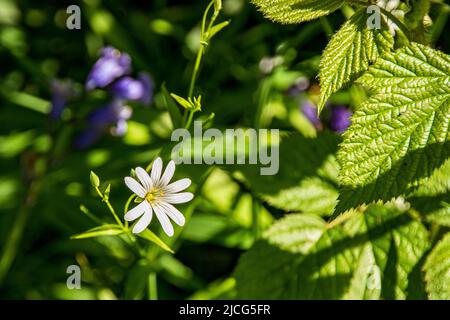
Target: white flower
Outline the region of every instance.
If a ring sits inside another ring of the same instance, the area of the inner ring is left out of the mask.
[[[398,8],[400,4],[400,0],[378,0],[376,4],[380,7],[391,13],[393,15],[398,18],[403,18],[405,14],[406,13],[402,10],[396,8]],[[396,33],[396,31],[400,29],[399,28],[394,22],[383,15],[383,18],[388,26],[390,32],[394,37]]]
[[[134,233],[139,233],[145,230],[150,223],[154,212],[164,231],[169,236],[173,236],[174,230],[169,218],[173,220],[178,226],[183,226],[185,222],[184,215],[171,204],[185,203],[193,199],[193,194],[189,192],[180,192],[190,186],[192,180],[185,178],[169,184],[175,172],[175,164],[173,160],[169,162],[163,174],[162,175],[163,164],[161,158],[158,157],[153,163],[150,176],[141,166],[135,169],[136,175],[140,183],[131,177],[125,177],[124,181],[128,188],[136,194],[139,198],[143,200],[140,204],[126,213],[124,217],[126,221],[133,221],[140,218],[131,231]]]

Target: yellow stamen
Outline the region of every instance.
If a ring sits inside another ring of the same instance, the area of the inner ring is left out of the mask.
[[[146,199],[149,203],[153,203],[161,197],[164,196],[164,192],[162,190],[158,189],[151,189],[145,196],[145,201]]]

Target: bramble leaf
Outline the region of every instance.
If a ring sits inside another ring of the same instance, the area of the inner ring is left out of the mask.
[[[424,266],[426,287],[430,299],[435,300],[449,300],[450,298],[450,233],[447,233],[444,237],[434,248],[428,257]]]
[[[277,22],[287,24],[298,23],[315,19],[325,15],[327,15],[340,8],[344,2],[343,0],[251,0],[266,17]]]
[[[352,124],[344,135],[344,140],[338,153],[338,160],[341,164],[340,179],[342,190],[336,213],[340,213],[348,209],[362,204],[380,200],[386,201],[406,193],[410,187],[417,185],[439,168],[450,155],[449,134],[450,106],[450,57],[443,53],[413,42],[409,47],[403,48],[392,54],[388,54],[378,60],[358,82],[371,89],[374,94],[360,106],[351,119]]]
[[[319,113],[323,108],[327,100],[332,94],[349,85],[359,77],[368,69],[370,64],[374,63],[379,56],[393,49],[394,41],[393,37],[387,29],[368,29],[366,24],[367,16],[365,9],[361,9],[354,14],[331,39],[326,48],[321,58],[319,75],[321,87],[320,100],[318,105]]]
[[[249,251],[242,256],[235,272],[237,284],[238,297],[246,299],[373,299],[381,298],[388,299],[405,299],[414,285],[410,280],[416,266],[429,246],[426,229],[421,223],[413,219],[407,214],[393,207],[371,206],[364,213],[353,211],[350,219],[342,225],[328,226],[318,217],[307,214],[290,215],[279,221],[264,234],[262,240],[258,241]]]
[[[328,132],[320,133],[316,139],[306,138],[298,134],[282,137],[279,147],[279,170],[276,175],[260,175],[260,165],[249,165],[223,166],[224,170],[230,171],[234,169],[241,174],[242,178],[238,177],[251,191],[271,206],[282,210],[294,212],[306,212],[321,215],[331,215],[336,205],[338,195],[337,184],[338,166],[335,155],[340,138],[336,135]]]

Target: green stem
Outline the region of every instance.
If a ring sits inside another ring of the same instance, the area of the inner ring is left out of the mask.
[[[209,33],[215,22],[219,14],[219,10],[215,10],[206,28],[206,22],[208,14],[212,7],[214,6],[215,0],[211,0],[204,13],[202,18],[200,40],[200,47],[197,53],[196,57],[193,71],[191,77],[188,94],[188,99],[193,97],[195,87],[203,56],[205,52],[205,48],[208,46],[209,38]],[[183,117],[184,128],[188,129],[191,126],[194,114],[197,110],[192,109],[190,110],[185,110]]]
[[[198,52],[197,53],[197,54],[193,71],[191,78],[188,94],[188,98],[192,98],[194,91],[195,85],[200,67],[204,51],[204,44],[201,44]]]
[[[20,243],[30,212],[33,205],[25,200],[26,202],[25,204],[18,213],[13,227],[11,230],[5,243],[4,250],[0,262],[0,284],[2,283],[10,268],[17,254]],[[34,190],[33,186],[30,186],[30,193],[34,193],[33,189]]]
[[[120,227],[124,228],[124,226],[123,224],[116,213],[115,210],[107,198],[105,198],[105,197],[99,189],[97,186],[95,189],[97,193],[102,199],[102,200],[107,206],[109,210],[112,214],[114,218]]]
[[[185,129],[189,129],[192,123],[193,118],[195,111],[196,110],[190,110],[189,113],[187,121],[185,127]]]
[[[157,276],[155,272],[151,272],[148,277],[148,294],[149,300],[158,300],[158,295],[157,280]]]

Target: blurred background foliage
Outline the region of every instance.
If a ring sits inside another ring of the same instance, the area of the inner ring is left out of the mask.
[[[102,220],[110,219],[106,210],[89,186],[89,171],[94,170],[102,179],[102,187],[111,184],[111,201],[120,209],[130,194],[122,182],[131,167],[148,165],[170,136],[172,126],[159,89],[164,82],[170,92],[186,93],[199,43],[199,25],[206,1],[148,0],[144,1],[86,0],[79,2],[82,13],[82,30],[66,29],[67,8],[74,1],[28,1],[0,0],[0,239],[1,249],[0,276],[0,298],[96,299],[147,298],[147,278],[152,271],[158,274],[158,297],[164,299],[191,298],[210,299],[235,297],[235,281],[231,276],[239,257],[271,222],[289,212],[308,212],[330,217],[337,197],[337,166],[334,155],[341,136],[328,129],[326,124],[311,121],[301,105],[317,98],[318,87],[315,79],[320,55],[330,36],[344,21],[347,8],[328,17],[302,25],[278,25],[264,19],[247,0],[225,0],[221,20],[232,21],[208,46],[197,87],[204,100],[203,117],[215,113],[214,126],[220,128],[247,127],[278,127],[288,136],[281,145],[280,175],[263,178],[252,168],[240,169],[229,166],[214,169],[204,182],[206,166],[180,166],[176,175],[192,177],[194,184],[204,183],[195,201],[192,218],[181,234],[181,239],[174,244],[176,255],[161,254],[155,265],[140,259],[119,239],[114,236],[72,241],[70,236],[96,226],[80,208],[81,204]],[[87,149],[75,149],[73,142],[83,127],[83,121],[90,112],[104,103],[106,94],[100,90],[87,95],[82,89],[88,73],[100,49],[109,44],[132,57],[134,69],[151,73],[155,86],[154,101],[150,107],[133,104],[133,115],[128,124],[128,132],[122,137],[106,135]],[[48,117],[52,95],[50,82],[55,78],[73,80],[80,96],[69,103],[58,122]],[[366,96],[360,89],[353,87],[332,97],[331,103],[353,108]],[[82,290],[66,289],[66,267],[76,263],[82,267]],[[450,52],[450,37],[439,36],[436,46],[445,52]],[[293,93],[299,79],[306,79],[309,84]],[[450,29],[447,19],[442,19],[441,31]]]

